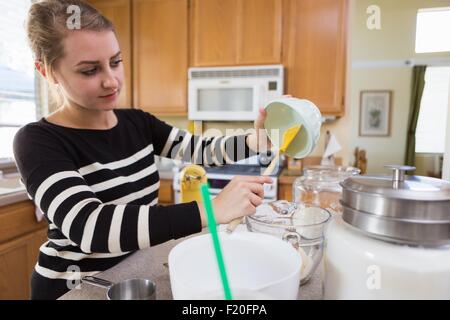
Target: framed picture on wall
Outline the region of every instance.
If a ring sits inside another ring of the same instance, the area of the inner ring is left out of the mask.
[[[360,108],[359,131],[359,136],[390,136],[391,116],[391,105],[392,91],[388,90],[378,90],[376,91],[361,91],[360,98]]]

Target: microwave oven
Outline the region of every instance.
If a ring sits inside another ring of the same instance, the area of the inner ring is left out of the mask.
[[[190,68],[188,72],[188,120],[242,121],[251,121],[255,120],[258,114],[258,109],[265,106],[270,101],[278,98],[283,95],[283,82],[284,74],[282,65],[261,65],[257,66],[219,67],[202,67]]]

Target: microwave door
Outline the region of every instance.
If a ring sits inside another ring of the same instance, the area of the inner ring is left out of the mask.
[[[258,106],[257,106],[261,92],[259,85],[250,84],[233,80],[234,81],[219,81],[213,84],[209,81],[207,83],[191,85],[189,89],[189,119],[194,120],[254,120],[257,114]]]

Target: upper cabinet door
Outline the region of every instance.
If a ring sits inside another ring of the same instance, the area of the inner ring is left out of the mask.
[[[187,111],[187,79],[188,57],[188,0],[134,0],[133,5],[133,78],[134,106],[157,115],[185,115]]]
[[[238,19],[237,15],[239,6],[239,0],[192,0],[190,6],[191,48],[191,66],[198,66],[227,65],[235,64],[237,59],[236,48],[236,41],[238,34]]]
[[[262,64],[281,63],[281,58],[282,20],[282,0],[241,0],[238,16],[239,18],[238,25],[237,64]]]
[[[311,100],[326,115],[343,115],[344,108],[346,62],[347,0],[288,0],[283,8],[286,18],[284,25],[286,32],[283,42],[283,62],[287,70],[287,81],[286,92],[294,96]]]
[[[128,108],[131,107],[132,102],[131,77],[131,68],[132,70],[131,61],[131,7],[130,0],[89,0],[90,3],[114,24],[120,47],[122,54],[125,73],[125,82],[120,93],[118,107]]]
[[[280,63],[282,15],[282,0],[191,0],[190,17],[191,35],[191,66],[213,66]]]

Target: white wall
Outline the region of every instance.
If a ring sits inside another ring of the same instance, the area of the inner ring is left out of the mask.
[[[440,58],[450,58],[450,53],[428,54],[415,54],[415,32],[417,11],[421,8],[450,6],[450,0],[351,0],[354,12],[352,20],[353,37],[351,48],[351,56],[352,66],[349,83],[351,87],[349,112],[347,116],[351,118],[349,149],[350,154],[356,146],[367,149],[368,167],[368,173],[385,173],[384,164],[403,164],[406,146],[408,118],[410,103],[412,68],[407,66],[394,66],[398,62],[409,59],[416,59],[428,61]],[[359,96],[361,90],[385,90],[393,90],[393,95],[391,119],[391,137],[359,137]],[[381,30],[369,30],[366,26],[367,15],[366,10],[369,5],[378,5],[381,10]],[[388,66],[393,63],[393,67]]]

